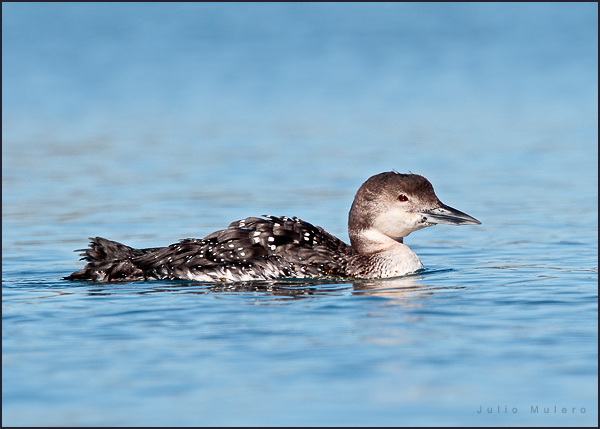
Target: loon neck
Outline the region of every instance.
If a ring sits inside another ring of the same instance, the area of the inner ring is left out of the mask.
[[[402,237],[394,239],[374,229],[350,234],[352,246],[357,253],[355,257],[350,259],[348,267],[348,273],[354,277],[367,279],[396,277],[408,274],[423,268],[423,265],[417,255],[407,246],[402,243]]]
[[[352,246],[356,252],[362,255],[370,255],[385,252],[396,246],[403,243],[403,237],[399,237],[398,239],[394,239],[387,235],[373,228],[358,230],[350,230],[349,235]]]

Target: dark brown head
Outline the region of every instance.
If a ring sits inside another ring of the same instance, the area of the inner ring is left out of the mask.
[[[360,253],[370,254],[391,245],[390,239],[401,242],[402,238],[417,230],[440,223],[457,225],[468,224],[480,224],[480,222],[466,214],[443,204],[437,197],[431,184],[425,177],[415,174],[403,174],[393,171],[375,175],[368,179],[359,189],[356,195],[349,214],[349,233],[352,246]]]

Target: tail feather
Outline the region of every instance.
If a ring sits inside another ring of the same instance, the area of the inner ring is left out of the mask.
[[[136,256],[136,249],[130,247],[117,242],[105,239],[101,237],[89,237],[90,243],[89,248],[76,250],[77,251],[83,251],[81,260],[85,260],[92,262],[111,260],[118,259],[125,259],[132,256]]]
[[[89,248],[76,250],[76,252],[81,252],[82,260],[88,261],[88,264],[82,269],[64,278],[70,280],[86,280],[107,281],[123,279],[132,280],[144,280],[144,275],[143,271],[134,265],[130,258],[142,255],[155,249],[135,249],[117,242],[98,237],[89,237],[90,241]]]

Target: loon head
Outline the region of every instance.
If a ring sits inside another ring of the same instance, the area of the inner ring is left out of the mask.
[[[356,195],[349,214],[349,235],[352,246],[358,253],[367,255],[384,251],[395,245],[412,232],[436,224],[464,225],[475,224],[482,224],[478,220],[462,212],[443,204],[436,195],[432,185],[425,177],[415,174],[403,174],[394,171],[378,174],[369,178],[359,189]]]

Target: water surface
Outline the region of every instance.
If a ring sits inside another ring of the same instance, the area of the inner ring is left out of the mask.
[[[2,156],[3,334],[2,425],[584,425],[597,426],[598,136],[597,5],[593,4],[326,4],[241,5],[200,4],[3,4],[3,135]],[[431,180],[441,201],[481,220],[482,226],[437,226],[414,233],[404,240],[420,257],[426,270],[405,278],[360,282],[290,282],[230,285],[183,282],[102,284],[64,281],[62,277],[82,267],[74,250],[86,246],[88,236],[101,236],[140,248],[168,245],[183,237],[202,237],[236,219],[264,214],[298,216],[348,241],[345,221],[355,191],[370,175],[393,169],[421,174]]]

